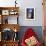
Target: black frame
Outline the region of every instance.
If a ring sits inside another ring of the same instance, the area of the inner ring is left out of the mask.
[[[26,19],[30,19],[28,20],[34,19],[35,15],[35,9],[33,8],[27,8],[26,11]]]

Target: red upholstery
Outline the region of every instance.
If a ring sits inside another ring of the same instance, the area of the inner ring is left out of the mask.
[[[26,46],[25,39],[29,39],[27,38],[34,36],[36,37],[37,36],[35,32],[30,28],[26,30],[28,31],[25,32],[24,38],[23,36],[21,44],[23,46]],[[41,46],[39,42],[34,46]]]

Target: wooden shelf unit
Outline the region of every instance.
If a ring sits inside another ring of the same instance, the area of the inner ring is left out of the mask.
[[[0,7],[0,14],[1,20],[1,24],[3,24],[3,18],[7,17],[8,16],[17,16],[17,22],[18,24],[19,12],[19,7]]]
[[[0,32],[2,32],[6,28],[12,29],[15,32],[14,30],[16,29],[17,30],[16,32],[18,32],[20,28],[19,24],[18,24],[18,18],[19,18],[19,7],[0,7],[0,20],[1,20],[1,24],[0,24]],[[6,23],[3,24],[3,17],[5,19],[5,17],[7,17],[7,16],[17,16],[17,24],[8,24],[7,20]],[[2,41],[2,37],[1,37],[0,46],[18,46],[18,41],[14,41],[12,40],[11,41],[9,40],[9,41],[5,41],[6,42]],[[2,11],[5,11],[5,13],[2,13]],[[5,10],[6,10],[6,11]],[[11,13],[10,12],[11,12]],[[6,13],[7,13],[7,14]],[[13,14],[12,13],[13,13]],[[6,14],[6,15],[5,14]]]

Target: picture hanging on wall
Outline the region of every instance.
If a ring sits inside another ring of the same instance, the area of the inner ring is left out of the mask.
[[[26,20],[34,20],[35,18],[35,8],[26,8],[26,17],[25,15]]]

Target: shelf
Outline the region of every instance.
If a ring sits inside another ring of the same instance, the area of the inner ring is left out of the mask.
[[[0,46],[18,46],[18,43],[20,42],[16,41],[4,41],[6,42],[2,41],[0,42]]]
[[[10,24],[18,24],[18,16],[12,15],[10,16],[2,16],[2,24],[7,24],[5,23]]]
[[[14,16],[15,17],[14,19],[15,21],[14,21],[15,23],[13,23],[13,24],[18,24],[18,18],[19,18],[19,7],[0,7],[0,16],[2,17],[0,18],[1,19],[1,23],[0,24],[9,24],[10,21],[11,21],[11,23],[10,24],[12,24],[12,22],[13,20],[12,19],[9,21],[9,15],[10,17]],[[16,17],[16,16],[18,16]],[[16,19],[15,19],[16,18]],[[12,20],[12,21],[11,20]]]
[[[13,42],[14,41],[10,42],[2,42],[3,46],[18,46],[18,42],[17,41]]]
[[[19,18],[19,7],[0,7],[0,22],[2,23],[0,24],[0,31],[1,33],[0,34],[1,39],[0,39],[0,46],[18,46],[19,39],[17,39],[18,38],[18,32],[19,32],[20,28],[19,24],[18,24],[18,18]],[[5,35],[7,35],[7,38],[6,39],[2,39],[6,37]],[[14,24],[12,23],[14,19]],[[12,17],[9,19],[9,17]],[[14,39],[16,40],[14,41]],[[7,33],[7,32],[9,32]],[[10,38],[12,38],[10,39]],[[15,18],[16,18],[16,19]],[[15,20],[16,20],[16,21]],[[10,30],[9,29],[10,29]],[[6,31],[6,32],[5,32]],[[10,31],[11,31],[11,32]],[[12,31],[13,31],[13,32]],[[10,32],[10,33],[9,33]],[[12,32],[12,33],[11,32]],[[6,34],[5,33],[6,33]],[[5,34],[5,35],[4,34]],[[8,39],[9,39],[9,40]],[[8,41],[7,41],[8,40]]]
[[[6,28],[12,29],[14,31],[16,28],[17,32],[18,32],[20,28],[19,24],[0,24],[1,30],[0,28],[1,31]]]
[[[16,41],[9,40],[11,41],[2,41],[5,43],[14,43],[12,42],[16,43],[14,42],[19,42],[19,40],[14,40]]]

